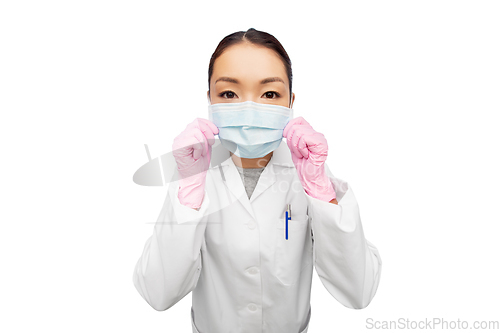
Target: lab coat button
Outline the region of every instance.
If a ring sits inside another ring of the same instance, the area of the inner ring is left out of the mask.
[[[250,221],[249,221],[247,225],[249,229],[254,229],[256,227],[256,223],[252,220]]]
[[[248,305],[248,309],[251,311],[255,311],[257,310],[257,306],[255,304],[251,303]]]
[[[257,274],[258,270],[256,267],[253,267],[249,269],[248,272],[253,275],[256,274]]]

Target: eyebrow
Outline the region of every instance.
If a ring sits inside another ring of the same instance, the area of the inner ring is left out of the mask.
[[[266,78],[260,81],[260,84],[266,84],[272,82],[282,82],[284,85],[284,81],[279,77],[268,77],[270,78]],[[221,77],[217,79],[214,84],[220,81],[230,82],[232,83],[239,84],[239,82],[237,79],[228,77]]]

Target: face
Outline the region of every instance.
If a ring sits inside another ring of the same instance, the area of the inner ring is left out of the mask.
[[[207,90],[207,95],[210,99],[211,104],[226,103],[236,103],[248,101],[265,104],[271,104],[289,107],[290,101],[288,80],[285,67],[280,57],[272,50],[264,47],[244,42],[232,46],[226,49],[215,61],[212,76],[210,82],[210,95]],[[293,101],[295,97],[293,93]]]

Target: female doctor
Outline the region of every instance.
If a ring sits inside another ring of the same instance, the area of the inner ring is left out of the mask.
[[[152,235],[147,241],[133,274],[133,282],[142,297],[157,311],[167,310],[192,291],[191,324],[194,333],[234,333],[238,332],[293,333],[307,333],[311,312],[310,298],[313,266],[327,291],[344,306],[356,309],[365,308],[375,295],[380,280],[381,259],[376,247],[365,239],[355,196],[348,183],[334,176],[325,163],[329,149],[325,137],[302,117],[293,118],[292,109],[293,102],[291,61],[279,41],[270,34],[252,28],[224,37],[210,59],[208,81],[209,120],[197,118],[173,141],[173,153],[177,164],[178,180],[172,182]],[[215,142],[223,146],[220,165],[211,166]]]

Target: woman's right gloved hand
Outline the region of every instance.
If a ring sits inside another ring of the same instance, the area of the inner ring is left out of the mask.
[[[200,208],[204,198],[206,174],[209,168],[212,149],[212,146],[215,142],[214,135],[219,133],[218,128],[210,121],[206,119],[198,118],[191,122],[182,133],[175,138],[172,148],[174,157],[176,161],[179,175],[179,186],[178,197],[181,204],[194,209]]]

